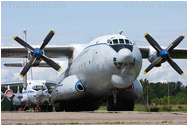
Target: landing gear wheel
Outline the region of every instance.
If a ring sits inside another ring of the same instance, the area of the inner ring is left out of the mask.
[[[107,99],[107,111],[116,111],[116,108],[113,102],[113,96],[109,96]]]
[[[133,111],[134,109],[134,101],[129,99],[125,99],[119,96],[117,97],[116,102],[115,104],[114,101],[113,96],[109,96],[107,99],[107,110],[110,111]]]
[[[53,112],[53,106],[52,105],[48,105],[47,110],[49,112]]]
[[[57,101],[55,103],[55,110],[56,112],[60,112],[63,111],[62,104],[61,102]]]
[[[124,103],[125,111],[133,111],[134,109],[134,101],[129,99],[125,99],[127,100],[124,100]]]

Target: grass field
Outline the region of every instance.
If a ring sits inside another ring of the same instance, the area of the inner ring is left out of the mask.
[[[187,112],[187,105],[151,105],[149,106],[150,112],[177,112],[175,111]],[[143,111],[147,112],[149,110],[144,106],[136,105],[134,109],[134,111]],[[97,110],[107,110],[106,107],[107,106],[102,106]]]

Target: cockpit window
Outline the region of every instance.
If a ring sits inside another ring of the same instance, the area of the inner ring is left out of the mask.
[[[125,39],[126,44],[129,44],[129,40]]]
[[[113,44],[118,44],[118,40],[116,39],[114,39],[113,42]]]
[[[112,40],[107,40],[107,43],[109,43],[109,45],[116,45],[121,44],[132,45],[132,42],[130,40],[126,39],[110,39]]]
[[[42,85],[36,85],[31,88],[36,91],[41,90],[43,91],[46,90],[46,87]]]
[[[122,44],[124,44],[124,40],[123,39],[119,39],[119,43]]]

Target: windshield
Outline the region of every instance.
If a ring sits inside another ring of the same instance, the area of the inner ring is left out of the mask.
[[[106,41],[111,45],[116,45],[121,44],[132,45],[132,42],[130,40],[126,39],[114,39]]]
[[[43,91],[47,89],[46,88],[44,85],[36,85],[31,88],[36,91],[41,90]]]

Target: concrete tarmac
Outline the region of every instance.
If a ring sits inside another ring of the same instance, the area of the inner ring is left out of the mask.
[[[126,125],[124,124],[133,125],[187,125],[187,113],[175,112],[135,112],[137,111],[129,112],[122,112],[124,111],[118,112],[97,111],[93,111],[95,112],[1,112],[1,125],[79,125],[83,124],[88,125],[92,124],[93,125],[99,125],[103,124],[112,125],[110,124],[117,125]]]

